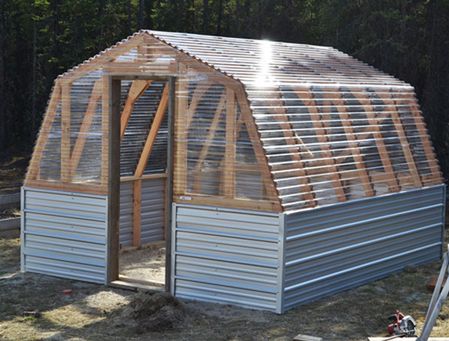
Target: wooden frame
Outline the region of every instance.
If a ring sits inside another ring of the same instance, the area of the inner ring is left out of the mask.
[[[184,201],[183,197],[192,197],[191,201],[214,205],[220,200],[232,208],[232,201],[236,205],[279,212],[283,211],[281,201],[255,119],[243,83],[220,72],[212,66],[204,63],[167,44],[146,32],[141,32],[109,49],[77,67],[70,70],[55,81],[53,92],[30,165],[25,184],[43,188],[53,188],[97,194],[107,193],[110,173],[111,124],[110,80],[131,80],[132,84],[120,120],[120,139],[124,136],[125,130],[135,102],[154,80],[167,80],[176,75],[178,96],[172,100],[175,112],[174,126],[176,142],[173,146],[175,167],[173,187],[176,200]],[[354,159],[355,171],[346,171],[350,176],[361,180],[365,196],[374,196],[374,184],[381,179],[388,185],[389,192],[398,192],[405,178],[394,170],[392,160],[383,137],[382,122],[391,119],[398,137],[410,175],[411,186],[420,187],[441,181],[441,174],[415,97],[411,90],[401,90],[400,104],[392,89],[375,92],[385,104],[384,112],[375,112],[376,108],[362,84],[358,87],[350,86],[350,90],[342,90],[330,85],[330,96],[324,95],[323,101],[336,108],[349,146],[336,156],[331,148],[330,127],[326,122],[332,113],[330,107],[319,113],[317,101],[309,85],[294,87],[295,92],[308,109],[321,148],[319,160],[305,161],[304,155],[311,152],[301,147],[306,145],[297,134],[287,112],[279,89],[279,99],[274,99],[275,117],[281,127],[284,137],[293,160],[291,173],[296,173],[306,201],[310,207],[317,205],[311,177],[318,175],[328,176],[338,201],[344,201],[348,199],[344,184],[345,180],[340,168],[346,155]],[[225,92],[215,112],[208,133],[208,141],[212,139],[225,112],[225,154],[221,161],[223,169],[219,196],[213,198],[201,194],[199,177],[202,165],[210,149],[210,143],[206,142],[200,149],[193,177],[193,194],[187,190],[187,138],[197,107],[214,84],[223,85]],[[236,142],[240,129],[243,125],[247,130],[263,181],[264,192],[269,200],[251,203],[236,197]],[[101,168],[100,183],[75,183],[74,180],[101,97],[102,117]],[[97,80],[94,84],[76,141],[71,141],[71,89],[73,81],[101,68],[105,76]],[[59,106],[61,110],[61,122],[60,181],[39,180],[40,165],[48,138]],[[404,125],[398,110],[407,105],[417,129],[431,174],[423,174],[410,146]],[[168,90],[164,89],[163,101],[147,138],[134,175],[134,188],[138,193],[144,169],[152,150],[157,131],[169,102]],[[341,90],[350,93],[363,109],[368,121],[366,131],[358,132],[351,123],[351,117]],[[372,137],[376,146],[385,175],[378,174],[377,170],[369,171],[364,163],[364,150],[359,141]],[[153,68],[153,51],[160,51],[173,57],[168,66],[162,70],[160,63]],[[134,61],[118,61],[117,57],[132,50],[138,49],[139,59]],[[188,87],[191,78],[200,84],[193,90],[189,102]],[[140,200],[137,194],[135,200],[136,213]],[[242,111],[237,118],[237,107]],[[202,73],[205,77],[195,77]],[[140,225],[136,218],[135,226]],[[371,179],[371,172],[376,180]]]

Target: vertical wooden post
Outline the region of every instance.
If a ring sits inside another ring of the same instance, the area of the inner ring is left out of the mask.
[[[235,195],[235,168],[236,146],[236,107],[234,91],[230,88],[226,88],[226,145],[225,150],[224,181],[224,194],[226,197],[233,198]]]
[[[137,247],[141,247],[141,203],[142,183],[142,179],[135,179],[133,186],[133,235],[133,246]]]
[[[102,90],[102,126],[101,167],[101,183],[102,187],[107,187],[109,175],[109,161],[110,153],[109,149],[110,141],[110,117],[112,108],[111,107],[111,95],[112,91],[111,87],[112,81],[108,76],[103,76],[102,81],[103,86]]]
[[[106,160],[108,173],[105,177],[108,187],[108,207],[107,248],[108,252],[107,257],[107,283],[117,279],[119,274],[119,220],[120,202],[119,198],[120,190],[120,89],[121,85],[120,80],[113,80],[109,77],[104,76],[103,81],[104,87],[108,89],[107,93],[103,92],[103,94],[108,100],[107,105],[103,106],[103,119],[107,118],[107,126],[103,121],[103,133],[106,133],[108,137],[107,155]],[[103,102],[105,105],[105,98],[103,98]]]
[[[180,78],[177,79],[176,101],[175,122],[174,134],[175,134],[174,165],[174,195],[182,195],[186,192],[187,178],[187,156],[188,134],[186,120],[188,101],[188,79],[186,74],[187,70],[186,66],[183,64],[179,64],[179,70]]]
[[[71,134],[71,82],[64,82],[62,86],[62,99],[61,122],[61,182],[70,182],[70,163],[71,141],[70,142]]]

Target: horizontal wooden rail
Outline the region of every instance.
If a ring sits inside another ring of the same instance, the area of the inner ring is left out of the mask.
[[[141,177],[135,176],[125,176],[120,178],[120,182],[126,182],[140,180],[159,179],[163,178],[167,178],[167,174],[165,173],[159,173],[157,174],[148,174],[140,176]]]

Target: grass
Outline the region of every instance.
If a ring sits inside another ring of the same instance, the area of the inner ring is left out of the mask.
[[[324,298],[316,302],[298,307],[281,315],[223,305],[194,302],[185,302],[185,308],[187,312],[185,321],[177,328],[160,332],[148,332],[140,334],[127,323],[127,316],[123,315],[134,293],[108,287],[35,274],[22,274],[18,273],[7,279],[0,280],[0,339],[13,340],[40,340],[44,339],[59,340],[203,340],[290,340],[299,333],[320,336],[327,340],[340,340],[351,341],[366,340],[368,336],[384,336],[387,323],[386,318],[397,309],[415,317],[420,328],[431,294],[426,288],[427,280],[438,273],[440,263],[436,263],[421,266],[328,298]],[[15,238],[2,238],[0,242],[0,269],[6,269],[10,272],[18,271],[19,255],[19,240]],[[433,331],[433,336],[449,336],[449,308],[446,304]],[[22,316],[25,310],[38,310],[43,314],[39,318]],[[63,294],[64,289],[72,289],[73,294],[69,296]]]

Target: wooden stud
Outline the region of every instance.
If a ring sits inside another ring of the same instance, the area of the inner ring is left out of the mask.
[[[374,196],[375,193],[368,174],[367,170],[365,166],[364,161],[359,149],[354,131],[351,123],[351,119],[346,109],[344,101],[341,97],[338,99],[328,99],[330,105],[335,104],[337,105],[338,114],[339,114],[342,125],[345,132],[348,144],[355,162],[359,177],[362,183],[364,190],[366,196]]]
[[[83,193],[103,195],[107,194],[107,189],[100,185],[94,184],[84,185],[86,184],[79,184],[54,182],[50,182],[46,180],[28,180],[26,185],[34,188],[51,189],[72,192],[78,192]]]
[[[57,107],[60,102],[61,96],[61,88],[60,81],[56,80],[51,97],[49,102],[39,134],[33,153],[28,170],[26,177],[25,184],[28,185],[29,181],[34,180],[38,177],[39,172],[40,168],[40,164],[45,148],[48,139],[56,114]]]
[[[277,108],[275,110],[276,115],[273,115],[278,122],[281,128],[287,144],[291,146],[289,149],[291,158],[295,163],[296,168],[292,171],[296,176],[301,187],[301,193],[307,203],[307,207],[313,207],[317,205],[312,187],[310,184],[310,180],[304,165],[304,163],[300,155],[301,151],[299,147],[296,145],[299,137],[296,134],[290,122],[286,113],[281,99],[278,99],[275,103]],[[302,143],[301,139],[300,145]]]
[[[420,177],[419,172],[416,166],[414,158],[405,132],[402,123],[401,119],[399,115],[397,105],[393,98],[394,97],[387,98],[378,92],[376,92],[377,96],[386,104],[389,106],[385,109],[390,112],[391,118],[396,129],[396,132],[400,141],[403,153],[407,163],[412,180],[415,186],[422,187],[422,183]]]
[[[339,201],[345,201],[347,200],[340,174],[337,167],[337,163],[330,149],[328,135],[324,124],[319,112],[311,89],[306,92],[296,92],[297,96],[303,101],[304,105],[309,106],[308,111],[312,121],[317,140],[320,141],[322,153],[325,159],[324,163],[327,165],[331,173],[331,176],[335,192]]]
[[[363,107],[370,126],[373,131],[373,135],[380,157],[385,172],[388,176],[388,184],[390,192],[396,192],[400,191],[400,187],[393,168],[389,155],[388,151],[384,143],[383,137],[379,127],[374,108],[369,97],[362,93],[364,89],[360,89],[360,91],[355,91],[351,93]],[[342,98],[337,102],[340,103],[344,100]]]
[[[133,235],[132,233],[133,239],[133,247],[141,247],[141,202],[142,184],[142,180],[138,180],[134,181],[133,188]]]
[[[225,156],[224,158],[225,162],[223,170],[224,174],[223,178],[224,192],[225,197],[233,198],[235,195],[235,169],[236,147],[236,107],[234,91],[228,88],[226,90],[226,137]]]
[[[273,203],[274,210],[278,212],[282,212],[282,207],[279,199],[279,195],[275,186],[265,153],[261,143],[261,140],[249,105],[248,100],[243,88],[243,84],[235,90],[236,97],[241,110],[242,121],[243,121],[247,129],[249,137],[253,147],[258,164],[259,165],[265,189],[268,196]]]
[[[70,178],[72,178],[75,174],[80,161],[81,157],[92,122],[96,112],[98,102],[101,97],[102,79],[96,81],[91,94],[86,111],[84,115],[83,121],[80,128],[78,136],[71,155]]]
[[[192,95],[192,98],[188,107],[185,119],[186,120],[186,124],[187,130],[189,130],[193,117],[200,102],[204,94],[205,94],[212,84],[209,81],[201,83],[198,83]]]
[[[199,154],[197,163],[193,172],[194,178],[193,191],[197,193],[201,191],[200,184],[201,184],[200,177],[200,171],[203,163],[209,151],[210,146],[212,143],[217,129],[219,125],[221,116],[223,111],[225,107],[226,97],[223,95],[220,99],[216,110],[210,127],[208,131],[208,134]]]
[[[174,131],[175,135],[174,152],[174,173],[173,186],[174,194],[178,194],[182,195],[186,192],[187,180],[187,172],[188,168],[187,161],[187,155],[188,133],[186,123],[186,119],[188,103],[188,80],[186,76],[187,70],[186,66],[180,63],[179,68],[180,77],[176,80],[176,94],[175,127]]]
[[[61,165],[60,163],[61,171],[61,182],[70,182],[70,163],[71,141],[71,83],[65,81],[62,85],[62,99],[61,122]]]
[[[410,111],[411,111],[416,127],[419,132],[425,155],[435,182],[436,183],[440,183],[442,180],[442,178],[436,156],[432,146],[430,140],[422,114],[417,101],[413,93],[406,95],[409,100]]]
[[[108,199],[107,204],[107,249],[107,267],[106,282],[109,283],[117,279],[119,275],[119,236],[120,196],[120,106],[121,84],[120,80],[112,80],[109,76],[104,76],[103,81],[103,89],[108,89],[107,94],[103,93],[103,98],[105,97],[109,100],[107,107],[108,111],[102,113],[108,117],[107,138],[108,147],[107,150],[108,154],[106,158],[108,172],[106,176],[107,184],[107,195]]]
[[[108,76],[102,76],[102,87],[103,91],[102,96],[102,146],[101,159],[102,157],[101,166],[101,184],[106,187],[108,182],[109,174],[109,141],[110,109],[110,80]]]
[[[148,135],[142,152],[137,165],[135,172],[135,176],[139,177],[142,176],[146,166],[149,158],[161,124],[165,114],[167,108],[169,95],[168,94],[168,83],[163,90],[161,99],[156,112]]]
[[[121,126],[120,136],[122,140],[127,126],[127,125],[136,101],[151,84],[151,81],[141,80],[134,80],[131,85],[128,94],[123,110],[121,114],[121,123],[120,128]]]

